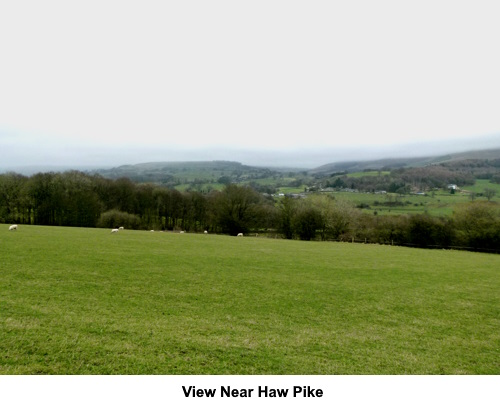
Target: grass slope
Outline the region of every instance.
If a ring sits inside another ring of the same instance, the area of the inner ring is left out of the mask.
[[[115,234],[99,229],[22,226],[17,232],[0,231],[0,373],[5,374],[500,374],[500,256],[466,252],[422,250],[371,245],[302,242],[259,238],[125,231]]]

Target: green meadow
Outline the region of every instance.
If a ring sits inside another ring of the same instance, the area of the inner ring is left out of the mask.
[[[357,178],[369,176],[367,177],[376,177],[381,176],[390,175],[391,171],[362,171],[364,172],[359,172],[347,173],[347,177]]]
[[[322,242],[311,242],[253,237],[168,233],[124,230],[114,234],[105,229],[22,226],[10,233],[5,224],[0,234],[0,374],[378,374],[500,374],[500,256],[459,251],[425,250],[387,246]]]
[[[440,190],[433,193],[428,193],[425,195],[419,195],[413,194],[400,196],[396,194],[384,194],[344,192],[334,192],[324,193],[332,196],[339,201],[348,201],[356,206],[364,205],[369,207],[361,210],[366,213],[372,213],[376,211],[378,215],[387,215],[428,214],[434,216],[451,216],[458,205],[468,203],[472,200],[469,193],[464,192],[453,194],[447,191]],[[391,206],[386,205],[390,201],[396,201],[400,201],[403,205]],[[500,202],[500,190],[491,200],[495,202]],[[486,201],[485,196],[475,197],[475,201]],[[484,189],[483,185],[479,185],[474,188],[480,190]],[[493,186],[492,189],[497,190]]]
[[[464,186],[463,188],[468,191],[470,192],[479,193],[484,193],[485,190],[488,189],[494,190],[495,194],[496,193],[492,200],[500,200],[500,184],[492,183],[488,180],[481,179],[477,179],[474,185],[470,186]]]

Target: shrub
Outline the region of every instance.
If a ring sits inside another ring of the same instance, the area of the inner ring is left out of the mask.
[[[320,212],[316,209],[312,207],[303,208],[298,212],[293,221],[293,227],[296,233],[301,240],[310,240],[315,239],[316,234],[316,230],[322,226],[322,220]]]
[[[139,229],[141,223],[140,218],[136,215],[114,209],[106,212],[102,213],[97,224],[97,227],[104,228],[116,228],[122,226],[129,229]]]

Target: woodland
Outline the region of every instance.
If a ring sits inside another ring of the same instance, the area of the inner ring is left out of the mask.
[[[127,177],[107,178],[101,174],[75,171],[39,173],[29,176],[11,172],[0,175],[0,223],[59,226],[112,228],[122,226],[128,229],[219,233],[233,235],[240,233],[289,239],[357,242],[402,245],[426,248],[460,248],[485,251],[500,252],[500,205],[494,199],[495,189],[479,194],[489,198],[473,199],[455,208],[452,215],[434,216],[425,214],[387,215],[375,215],[364,212],[353,204],[321,191],[328,189],[342,190],[346,188],[368,193],[386,192],[397,197],[416,192],[429,192],[447,187],[451,183],[464,187],[480,178],[489,180],[492,185],[500,181],[500,160],[478,161],[470,160],[419,168],[381,168],[375,173],[359,173],[355,176],[345,172],[314,174],[300,172],[287,174],[289,184],[304,187],[304,193],[278,196],[272,193],[284,179],[283,174],[266,170],[243,174],[244,166],[235,171],[233,164],[228,175],[220,176],[218,186],[206,189],[189,187],[182,191],[161,182],[138,182]]]

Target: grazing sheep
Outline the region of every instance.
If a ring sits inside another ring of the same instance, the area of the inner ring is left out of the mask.
[[[204,234],[208,234],[208,231],[206,230],[205,229]]]
[[[243,237],[243,233],[238,233],[237,236],[240,237],[240,236]]]
[[[123,225],[122,227],[117,228],[120,230],[124,230],[124,229]]]
[[[112,228],[111,233],[116,233],[120,230],[116,228],[114,229],[113,230]]]
[[[16,225],[12,225],[9,227],[9,231],[13,230],[17,230],[18,226]]]
[[[183,234],[185,233],[185,231],[181,231],[178,233]]]
[[[152,232],[154,232],[154,230],[149,231]]]

